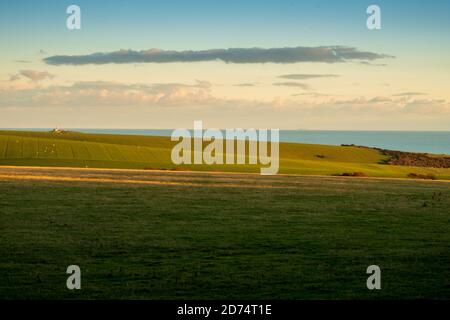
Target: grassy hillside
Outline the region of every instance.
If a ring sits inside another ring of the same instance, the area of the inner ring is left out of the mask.
[[[260,172],[260,165],[191,165],[175,166],[172,162],[170,156],[174,143],[167,137],[158,137],[123,135],[87,134],[69,132],[65,133],[0,131],[0,165],[43,166],[118,168],[145,169],[181,169],[205,171]],[[410,173],[423,174],[432,174],[441,179],[450,179],[450,169],[424,168],[401,166],[391,166],[380,164],[385,157],[375,150],[362,148],[290,143],[280,143],[280,173],[323,175],[336,175],[348,172],[362,172],[368,176],[381,177],[397,177],[406,178]]]

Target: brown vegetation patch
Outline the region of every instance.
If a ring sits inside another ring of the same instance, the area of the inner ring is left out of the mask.
[[[399,151],[377,148],[373,148],[351,144],[341,144],[341,146],[346,147],[350,147],[365,148],[377,150],[382,154],[389,157],[388,159],[382,161],[381,163],[390,165],[411,166],[421,167],[444,168],[450,168],[450,155],[443,155],[423,153],[419,153]]]
[[[387,164],[392,165],[411,166],[422,167],[445,168],[450,168],[450,156],[442,155],[432,155],[424,153],[415,153],[389,150],[379,149],[383,154],[389,156],[389,159],[384,162]]]
[[[365,173],[361,172],[349,172],[351,173],[346,172],[341,174],[340,174],[337,176],[350,177],[366,177],[367,175]]]
[[[418,179],[432,180],[436,180],[437,179],[435,175],[431,174],[425,174],[409,173],[408,176],[409,178]]]

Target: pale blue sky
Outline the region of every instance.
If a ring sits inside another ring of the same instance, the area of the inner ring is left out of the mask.
[[[64,53],[117,50],[118,46],[122,48],[145,49],[152,47],[178,50],[260,46],[265,47],[335,44],[345,44],[371,49],[382,48],[394,54],[410,50],[407,41],[415,41],[435,47],[444,46],[448,51],[450,32],[450,2],[444,0],[424,2],[419,0],[377,1],[355,0],[340,1],[322,0],[315,1],[275,0],[258,1],[248,0],[209,1],[205,0],[150,1],[146,0],[124,1],[102,1],[98,0],[66,1],[57,0],[27,1],[0,2],[0,37],[7,43],[14,43],[3,48],[2,54],[24,50],[34,51],[40,46],[53,53]],[[382,7],[383,27],[385,32],[368,34],[365,24],[365,8],[374,2]],[[65,8],[71,4],[78,4],[82,9],[83,27],[80,32],[68,34],[65,28]]]
[[[0,55],[0,107],[2,111],[0,126],[50,126],[56,121],[62,126],[87,127],[162,127],[187,126],[197,118],[205,117],[216,126],[225,127],[240,119],[240,126],[271,126],[285,129],[301,127],[315,129],[414,129],[417,125],[422,129],[450,130],[450,94],[448,88],[450,77],[450,1],[381,1],[351,0],[287,1],[283,0],[171,1],[102,1],[98,0],[64,1],[19,1],[0,3],[0,37],[2,44]],[[363,52],[391,55],[395,58],[339,63],[265,63],[242,64],[210,61],[204,62],[143,63],[90,65],[50,65],[42,60],[55,55],[84,56],[99,52],[110,54],[121,49],[137,51],[152,49],[198,52],[202,50],[237,48],[273,48],[318,47],[347,46]],[[366,28],[366,8],[371,4],[380,5],[382,15],[382,30],[370,31]],[[81,6],[82,30],[72,31],[66,29],[66,9],[71,3]],[[287,80],[281,76],[292,74],[309,75],[336,75],[303,80]],[[88,108],[81,117],[80,108]],[[126,109],[129,117],[121,117]]]

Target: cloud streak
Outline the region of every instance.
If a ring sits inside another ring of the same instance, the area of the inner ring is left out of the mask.
[[[214,100],[211,96],[211,84],[206,81],[198,81],[194,84],[168,83],[142,84],[126,84],[117,82],[95,81],[85,81],[83,82],[76,82],[68,86],[63,86],[35,87],[33,88],[0,90],[0,107],[15,107],[66,106],[72,107],[125,106],[154,106],[201,105],[206,101],[210,102]]]
[[[394,57],[389,55],[359,50],[353,47],[341,46],[320,46],[318,47],[295,47],[273,48],[236,48],[203,50],[197,51],[193,50],[177,51],[154,49],[138,51],[130,50],[122,50],[104,53],[100,52],[86,55],[57,55],[48,57],[43,59],[46,64],[53,65],[123,64],[132,63],[164,63],[187,62],[221,61],[227,63],[243,64],[256,63],[270,63],[285,64],[305,62],[340,63],[354,61],[365,62]]]
[[[257,85],[254,83],[238,83],[240,84],[236,84],[233,86],[240,87],[253,87]]]
[[[307,84],[295,82],[277,82],[272,84],[275,86],[284,86],[289,87],[300,88],[304,90],[308,90],[309,88],[309,86]]]
[[[279,76],[279,78],[293,80],[306,80],[320,78],[334,78],[339,77],[339,75],[331,74],[286,74],[288,75],[283,75]]]
[[[418,92],[405,92],[401,93],[395,94],[392,96],[403,97],[420,96],[427,95],[426,93]]]

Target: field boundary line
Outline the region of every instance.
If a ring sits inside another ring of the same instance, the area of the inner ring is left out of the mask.
[[[14,181],[18,180],[39,181],[68,182],[81,182],[96,183],[119,184],[153,185],[181,186],[184,187],[198,187],[207,188],[211,187],[218,188],[234,188],[257,189],[296,189],[296,187],[289,186],[255,185],[231,184],[226,183],[222,184],[212,183],[198,183],[186,182],[164,181],[139,180],[125,179],[95,178],[86,178],[40,175],[31,175],[13,174],[15,175],[0,174],[0,181]]]
[[[146,173],[156,172],[176,175],[183,174],[194,175],[198,174],[217,175],[248,175],[261,177],[260,173],[242,172],[210,171],[195,171],[189,170],[183,171],[151,169],[131,169],[109,168],[62,167],[30,166],[22,166],[0,165],[0,169],[14,169],[59,170],[64,170],[92,172],[96,171],[113,172],[131,172],[135,173],[139,172]],[[360,180],[371,181],[369,180],[378,181],[405,181],[429,183],[450,183],[450,180],[431,180],[407,178],[383,177],[351,177],[327,175],[317,175],[295,174],[278,174],[272,177],[282,176],[283,177],[311,177],[325,179],[348,180],[352,180],[356,181]],[[264,176],[268,178],[272,176]]]

